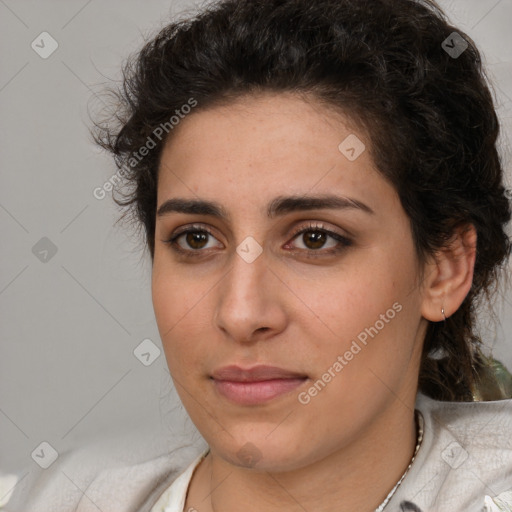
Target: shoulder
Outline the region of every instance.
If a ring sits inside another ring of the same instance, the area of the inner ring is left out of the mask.
[[[442,437],[453,436],[463,445],[476,451],[483,450],[489,451],[495,449],[508,451],[512,449],[512,399],[493,401],[455,402],[444,402],[432,399],[422,394],[418,394],[416,405],[437,435]]]
[[[119,512],[129,512],[150,510],[150,506],[183,470],[200,450],[196,447],[190,446],[183,449],[170,450],[162,443],[155,445],[154,441],[140,436],[140,433],[130,433],[121,440],[108,439],[89,443],[79,448],[61,453],[58,458],[49,468],[44,470],[33,466],[22,472],[11,498],[3,510],[8,512],[85,512],[103,510],[115,510]]]
[[[415,500],[408,499],[414,503],[422,503],[426,510],[458,510],[482,512],[486,502],[497,500],[512,490],[512,399],[493,401],[461,402],[440,402],[419,393],[417,398],[416,407],[421,413],[425,421],[423,442],[405,488],[409,497],[415,496]]]
[[[448,421],[457,423],[463,421],[469,417],[473,419],[480,418],[487,419],[492,416],[494,420],[500,422],[512,429],[512,398],[493,401],[479,401],[465,402],[443,401],[433,399],[418,391],[416,402],[416,408],[427,411],[432,414],[441,416]]]

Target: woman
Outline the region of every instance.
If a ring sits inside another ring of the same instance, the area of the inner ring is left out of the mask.
[[[477,305],[490,292],[511,250],[505,227],[511,216],[496,144],[499,126],[477,50],[468,36],[448,24],[439,8],[429,0],[225,0],[211,5],[195,18],[167,25],[126,67],[119,126],[99,125],[96,140],[114,155],[123,183],[116,200],[143,226],[152,263],[153,304],[167,363],[184,406],[209,448],[178,472],[171,455],[118,473],[114,469],[93,480],[87,491],[65,502],[69,510],[222,511],[457,511],[512,510],[512,401],[495,386],[488,401],[479,401],[480,377],[491,364],[482,353],[475,329]],[[49,505],[40,499],[38,511]]]

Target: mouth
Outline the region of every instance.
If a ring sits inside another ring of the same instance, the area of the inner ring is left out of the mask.
[[[214,371],[211,378],[218,393],[231,402],[241,405],[255,405],[268,402],[292,391],[307,381],[309,376],[280,368],[271,366],[260,365],[249,369],[244,369],[237,366],[227,366]]]

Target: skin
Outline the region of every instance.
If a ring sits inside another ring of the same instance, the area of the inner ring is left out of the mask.
[[[347,117],[327,110],[314,100],[283,93],[267,93],[189,114],[173,132],[161,156],[157,200],[158,207],[171,198],[199,199],[219,202],[231,216],[230,221],[204,215],[171,212],[157,217],[152,280],[153,306],[168,365],[184,407],[210,447],[210,453],[196,469],[189,488],[185,510],[210,511],[374,510],[384,499],[410,463],[416,441],[414,409],[423,340],[428,320],[442,321],[442,306],[447,317],[459,307],[471,286],[477,237],[473,228],[455,233],[453,244],[420,266],[414,247],[410,225],[394,188],[377,170],[371,156],[371,139]],[[218,393],[210,377],[213,370],[232,363],[246,368],[265,363],[305,374],[309,377],[300,387],[263,405],[235,405]],[[269,219],[266,205],[277,196],[328,194],[352,198],[367,205],[373,213],[354,208],[296,211]],[[307,391],[350,347],[357,335],[374,324],[397,302],[403,307],[306,406],[298,401],[298,393]],[[178,228],[194,224],[212,231],[203,242],[183,235],[177,243],[185,250],[203,255],[196,258],[179,254],[166,242]],[[295,228],[308,228],[311,222],[348,238],[352,244],[344,246],[328,236],[323,245],[310,240],[314,227],[304,234],[292,235]],[[349,161],[337,148],[349,134],[355,134],[367,148],[355,161]],[[250,235],[264,250],[251,264],[244,260],[235,250]],[[257,463],[236,455],[243,446],[252,447]],[[335,246],[339,252],[327,254]]]

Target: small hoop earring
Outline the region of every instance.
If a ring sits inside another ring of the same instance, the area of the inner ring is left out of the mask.
[[[444,320],[445,321],[446,321],[445,310],[444,312],[444,308],[443,306],[441,310]]]

